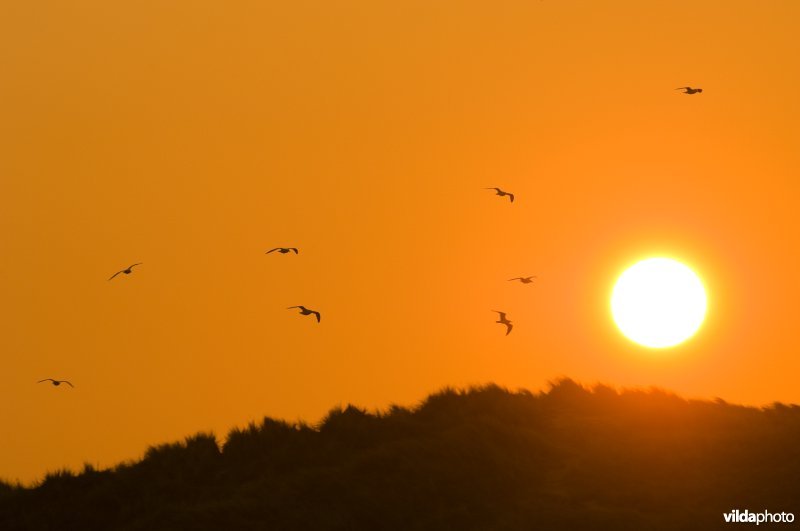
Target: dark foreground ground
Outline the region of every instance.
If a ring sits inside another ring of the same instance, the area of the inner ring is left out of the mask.
[[[660,391],[615,391],[602,386],[589,390],[563,379],[545,393],[511,392],[492,386],[462,392],[446,390],[431,396],[413,410],[398,407],[373,415],[354,407],[332,410],[319,426],[293,425],[267,418],[260,424],[231,432],[221,447],[212,434],[197,434],[183,442],[150,448],[142,460],[101,471],[88,467],[79,473],[59,472],[48,475],[37,487],[28,489],[0,483],[0,530],[439,530],[655,530],[755,528],[755,524],[725,524],[722,514],[734,510],[794,512],[796,523],[761,524],[758,529],[800,529],[800,407],[777,404],[765,409],[746,408],[721,402],[687,401]]]

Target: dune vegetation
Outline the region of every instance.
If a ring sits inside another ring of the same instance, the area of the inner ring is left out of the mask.
[[[445,389],[430,396],[415,408],[394,406],[375,414],[353,406],[334,409],[316,426],[267,418],[230,432],[222,443],[211,433],[198,433],[180,442],[150,447],[142,459],[100,471],[88,465],[80,472],[57,471],[30,487],[0,482],[0,530],[133,530],[505,530],[562,529],[659,530],[727,528],[722,515],[733,510],[792,512],[800,518],[800,407],[776,403],[766,408],[745,407],[718,401],[686,400],[662,390],[617,390],[601,385],[589,389],[564,378],[542,393],[512,392],[493,385],[465,390]]]

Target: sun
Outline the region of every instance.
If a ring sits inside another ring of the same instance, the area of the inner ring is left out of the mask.
[[[610,304],[613,318],[620,331],[629,339],[641,345],[652,348],[666,348],[678,345],[694,335],[703,323],[707,308],[707,298],[704,286],[697,274],[681,262],[669,258],[657,257],[640,261],[625,270],[617,280],[612,292]]]

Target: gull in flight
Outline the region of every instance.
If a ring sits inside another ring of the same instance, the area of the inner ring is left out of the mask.
[[[686,86],[688,87],[682,87],[674,89],[677,90],[681,90],[685,91],[682,93],[691,95],[697,93],[702,93],[704,89],[700,88],[694,88],[690,87]]]
[[[320,322],[321,318],[320,312],[308,309],[301,305],[300,306],[296,306],[288,307],[287,309],[297,308],[300,309],[300,314],[305,315],[309,315],[313,314],[315,315],[318,322]]]
[[[117,272],[108,279],[109,281],[116,277],[118,275],[122,273],[126,275],[131,274],[132,272],[133,267],[138,266],[136,265],[140,265],[143,263],[135,263],[124,269]]]
[[[282,254],[284,254],[288,253],[292,251],[296,254],[298,254],[298,249],[296,248],[288,248],[276,247],[266,252],[265,254],[268,254],[277,251]]]
[[[532,278],[533,279],[538,277],[534,275],[535,276],[522,277],[518,277],[507,280],[510,281],[519,280],[521,283],[526,284],[532,283],[533,282]]]
[[[514,198],[514,194],[512,193],[506,192],[496,187],[492,187],[490,188],[485,188],[483,189],[491,190],[495,190],[497,195],[502,197],[503,196],[509,196],[510,202],[512,202],[513,204]]]
[[[58,386],[62,383],[65,383],[74,388],[73,384],[70,382],[66,380],[56,380],[51,378],[47,378],[37,382],[37,383],[41,383],[47,381],[51,381],[53,386]]]
[[[499,320],[495,323],[504,324],[507,328],[506,336],[507,335],[511,332],[511,331],[513,327],[512,322],[506,318],[506,313],[501,311],[493,310],[495,312],[499,314]]]

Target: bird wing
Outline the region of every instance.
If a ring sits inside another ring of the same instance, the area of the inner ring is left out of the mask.
[[[318,322],[322,321],[321,320],[321,316],[320,312],[316,311],[312,311],[311,313],[315,314],[316,317]]]
[[[62,382],[67,384],[71,387],[74,388],[74,386],[71,382],[64,380]]]
[[[522,280],[522,277],[514,277],[516,278],[508,279],[508,281],[521,280]]]
[[[507,331],[506,334],[507,336],[511,331],[513,327],[514,326],[510,323],[505,323],[507,327]]]
[[[124,271],[122,270],[121,270],[117,272],[108,279],[109,281],[116,277],[118,275]]]
[[[493,310],[495,312],[499,314],[499,317],[501,321],[506,319],[506,313],[501,311]]]
[[[691,90],[691,87],[678,87],[680,88],[676,88],[675,90]]]
[[[510,202],[514,203],[514,194],[512,193],[508,193],[506,194],[510,196]]]
[[[54,380],[50,378],[46,378],[46,379],[41,380],[36,383],[40,383],[48,381],[52,381]]]
[[[294,251],[295,254],[298,254],[298,249],[296,248],[290,248],[290,250]]]
[[[266,254],[272,253],[273,252],[277,250],[279,250],[279,248],[274,248],[270,250],[265,253]]]
[[[126,269],[131,269],[136,266],[138,265],[142,265],[142,263],[136,263],[131,265]]]
[[[294,306],[290,307],[287,307],[287,309],[300,308],[302,308],[302,306]]]

